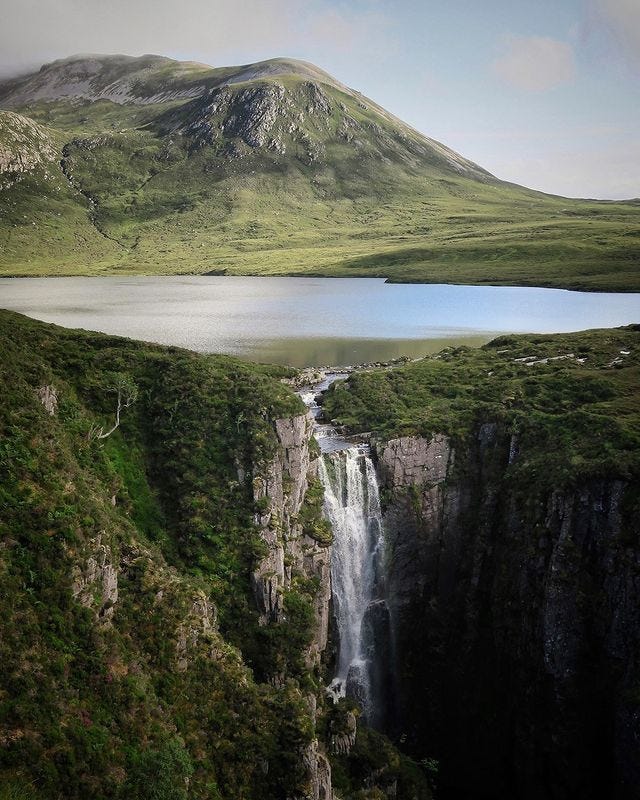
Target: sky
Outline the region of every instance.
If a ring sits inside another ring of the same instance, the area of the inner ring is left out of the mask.
[[[78,53],[154,53],[221,66],[284,56],[309,60],[366,95],[424,133],[448,145],[503,179],[564,196],[618,199],[640,196],[640,0],[225,0],[0,0],[0,75],[6,76],[35,68],[48,61]]]

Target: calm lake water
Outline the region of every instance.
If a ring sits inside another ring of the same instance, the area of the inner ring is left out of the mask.
[[[310,365],[341,365],[432,353],[448,345],[466,344],[479,345],[504,332],[566,332],[598,327],[611,327],[640,322],[640,294],[585,293],[535,288],[387,284],[381,279],[219,277],[188,277],[173,277],[0,279],[0,306],[48,322],[208,352],[230,353],[255,360],[283,363],[299,367]]]

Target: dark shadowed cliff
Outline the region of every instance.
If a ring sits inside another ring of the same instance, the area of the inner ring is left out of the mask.
[[[418,758],[435,757],[440,761],[439,786],[442,798],[637,798],[640,781],[640,557],[639,528],[640,427],[638,421],[640,334],[632,328],[552,337],[503,337],[479,351],[450,351],[398,370],[356,375],[326,396],[325,412],[356,429],[374,431],[388,540],[387,595],[391,624],[387,730]]]

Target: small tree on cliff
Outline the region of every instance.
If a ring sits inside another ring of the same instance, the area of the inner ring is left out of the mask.
[[[116,400],[115,421],[113,425],[109,430],[104,431],[104,426],[92,425],[88,435],[88,439],[104,439],[111,435],[120,425],[121,412],[135,403],[138,397],[138,385],[126,374],[119,373],[113,375],[111,379],[103,386],[105,392],[116,394]]]

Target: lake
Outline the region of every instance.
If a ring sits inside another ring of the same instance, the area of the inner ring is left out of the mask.
[[[640,323],[640,294],[585,293],[543,288],[407,284],[386,284],[383,279],[334,278],[189,276],[185,277],[0,278],[0,306],[48,322],[197,350],[232,354],[258,361],[281,363],[299,367],[314,365],[345,365],[429,354],[449,345],[479,345],[504,332],[552,333]]]

